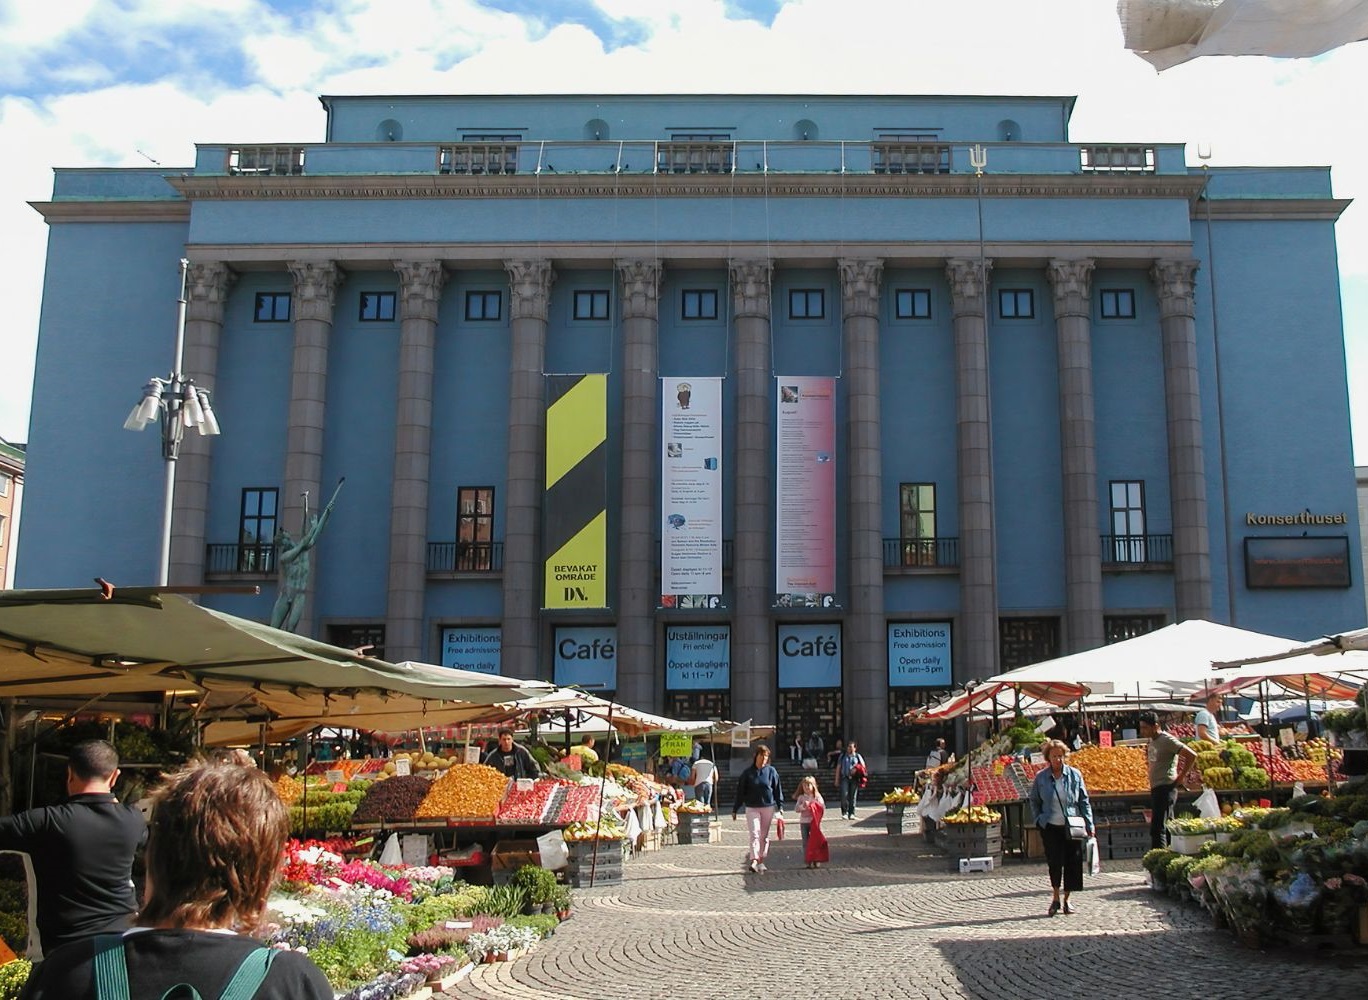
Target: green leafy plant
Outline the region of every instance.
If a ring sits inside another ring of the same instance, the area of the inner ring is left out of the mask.
[[[526,892],[519,886],[510,883],[490,889],[480,911],[490,914],[510,918],[521,914],[527,902]]]
[[[22,958],[0,966],[0,1000],[17,1000],[29,977],[32,967],[30,962]]]
[[[522,865],[513,875],[510,884],[521,888],[526,895],[528,903],[538,906],[548,902],[557,885],[555,873],[536,865]]]
[[[1142,857],[1142,866],[1149,872],[1161,878],[1169,862],[1180,855],[1168,848],[1153,848]]]

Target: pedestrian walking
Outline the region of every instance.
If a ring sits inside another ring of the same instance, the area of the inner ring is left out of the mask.
[[[806,868],[814,869],[829,861],[829,848],[827,839],[821,829],[821,821],[824,815],[825,804],[815,777],[808,774],[802,778],[797,788],[795,803],[799,816]]]
[[[1069,894],[1082,888],[1084,842],[1095,835],[1093,814],[1084,779],[1080,771],[1066,763],[1069,751],[1067,745],[1058,739],[1045,744],[1044,750],[1048,766],[1035,775],[1029,796],[1034,821],[1041,831],[1053,896],[1046,915],[1052,916],[1061,911],[1068,916],[1075,912]],[[1073,830],[1081,824],[1085,836],[1080,837]]]
[[[837,759],[835,775],[843,818],[854,820],[857,803],[858,792],[867,782],[867,768],[864,758],[858,753],[858,743],[854,740],[847,742],[843,755]]]
[[[748,867],[751,872],[765,873],[772,823],[776,816],[782,817],[783,792],[778,772],[770,763],[771,755],[769,747],[761,745],[754,752],[753,763],[742,772],[738,781],[732,816],[734,822],[741,808],[745,807],[749,841]]]
[[[1151,848],[1167,847],[1169,839],[1166,823],[1172,819],[1179,785],[1185,782],[1188,772],[1196,759],[1196,753],[1160,726],[1157,714],[1148,710],[1139,715],[1139,734],[1149,741],[1146,750],[1149,783],[1151,788]]]

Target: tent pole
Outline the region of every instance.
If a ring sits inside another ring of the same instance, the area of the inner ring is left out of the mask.
[[[601,828],[603,803],[608,775],[605,764],[604,773],[600,780],[600,789],[599,806],[591,859],[591,868],[589,886],[593,887],[595,880],[598,850],[600,841],[599,832]],[[614,703],[610,698],[608,707],[607,724],[611,736],[612,727]]]

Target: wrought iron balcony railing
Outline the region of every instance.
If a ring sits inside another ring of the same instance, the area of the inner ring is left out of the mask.
[[[275,574],[277,550],[275,544],[226,544],[210,543],[206,547],[205,574],[212,576],[268,576]]]
[[[428,542],[426,568],[428,573],[497,573],[503,570],[503,542],[459,542]]]
[[[959,566],[958,537],[934,537],[930,538],[903,538],[883,539],[883,564],[885,568],[953,568]]]
[[[1146,534],[1142,535],[1101,535],[1101,560],[1103,565],[1110,566],[1137,565],[1156,566],[1171,566],[1173,559],[1173,536],[1169,534]]]

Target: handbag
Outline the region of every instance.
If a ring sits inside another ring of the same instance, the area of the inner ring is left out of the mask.
[[[1065,815],[1067,829],[1071,839],[1080,841],[1089,839],[1086,819],[1081,816],[1071,816],[1067,814],[1067,809],[1058,788],[1059,784],[1055,783],[1054,789],[1057,798]]]
[[[777,816],[775,819],[776,836],[778,840],[783,841],[785,837],[786,824],[783,816]]]

